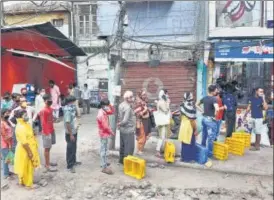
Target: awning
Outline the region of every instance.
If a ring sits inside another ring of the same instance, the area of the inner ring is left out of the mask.
[[[273,62],[273,40],[265,40],[267,41],[263,41],[241,42],[219,42],[215,43],[214,48],[215,56],[214,60],[217,62],[269,62]]]
[[[49,22],[44,23],[26,25],[6,26],[1,28],[2,35],[1,40],[2,41],[1,46],[7,49],[16,49],[24,51],[28,51],[30,52],[39,50],[39,52],[47,54],[56,55],[61,57],[64,56],[86,56],[86,53],[79,47],[75,44],[60,31]],[[33,41],[39,41],[34,43]]]
[[[46,54],[34,52],[21,51],[17,50],[10,49],[6,49],[6,51],[27,56],[32,57],[43,59],[53,62],[54,62],[63,66],[72,70],[76,71],[76,69],[55,58]]]

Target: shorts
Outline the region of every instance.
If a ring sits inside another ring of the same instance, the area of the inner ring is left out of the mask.
[[[258,119],[252,118],[251,121],[252,133],[254,134],[258,134],[260,135],[264,128],[264,127],[263,120],[264,122],[263,118],[256,118]]]
[[[46,135],[42,134],[43,148],[47,148],[47,149],[52,147],[52,144],[53,146],[56,142],[56,139],[55,132],[51,133],[53,134]]]

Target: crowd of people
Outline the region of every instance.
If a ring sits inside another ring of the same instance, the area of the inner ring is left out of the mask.
[[[67,144],[66,155],[67,167],[70,172],[75,173],[75,166],[82,164],[76,160],[77,142],[77,132],[80,125],[79,120],[78,120],[81,114],[79,111],[79,106],[76,106],[79,93],[76,92],[76,85],[70,87],[66,98],[62,100],[59,88],[52,79],[49,82],[50,89],[48,95],[45,89],[36,89],[36,95],[34,104],[28,101],[26,88],[22,88],[20,94],[16,93],[11,95],[8,91],[4,95],[4,97],[1,101],[1,155],[3,167],[3,174],[5,179],[13,179],[15,173],[18,177],[20,185],[31,188],[34,187],[33,181],[34,169],[40,167],[40,159],[44,158],[44,172],[56,172],[57,163],[51,162],[50,155],[50,151],[52,147],[56,142],[56,137],[54,127],[54,122],[59,122],[60,113],[59,112],[62,107],[64,126],[66,134],[66,140]],[[12,152],[14,156],[14,172],[9,171],[9,164],[6,160],[7,155]],[[43,147],[43,157],[40,151]]]
[[[20,94],[15,94],[5,93],[3,100],[1,102],[1,150],[2,154],[4,178],[11,178],[14,174],[9,171],[9,166],[4,159],[10,151],[14,153],[14,173],[18,176],[20,184],[27,187],[33,187],[33,183],[34,169],[40,166],[40,159],[43,157],[39,153],[39,148],[43,147],[44,151],[44,165],[45,173],[50,172],[56,172],[57,163],[51,162],[50,151],[52,147],[56,142],[56,137],[54,127],[54,122],[59,122],[60,108],[62,108],[65,133],[65,139],[67,144],[66,155],[67,168],[71,173],[75,173],[75,166],[82,164],[76,159],[78,131],[80,124],[80,120],[81,114],[79,106],[82,100],[84,114],[90,113],[90,92],[86,83],[81,91],[76,84],[70,84],[67,96],[62,100],[59,88],[54,81],[49,80],[50,91],[47,95],[45,89],[38,89],[34,106],[29,105],[26,98],[26,91],[23,87]],[[133,155],[135,147],[135,137],[137,141],[137,155],[143,155],[145,145],[150,136],[155,123],[159,134],[158,140],[155,151],[157,157],[162,158],[161,150],[169,136],[170,128],[170,121],[172,113],[170,107],[171,101],[169,96],[167,90],[160,90],[158,99],[155,102],[157,108],[157,112],[151,112],[148,106],[148,98],[146,90],[140,90],[135,97],[132,91],[126,91],[123,95],[123,100],[116,111],[110,103],[108,99],[102,99],[100,103],[97,118],[96,117],[101,146],[100,153],[102,173],[113,174],[110,164],[107,160],[108,138],[115,134],[110,125],[108,116],[113,114],[118,113],[118,122],[117,126],[120,131],[120,154],[119,163],[123,164],[124,158],[129,155]],[[226,136],[231,137],[235,127],[237,101],[229,85],[223,93],[217,85],[210,85],[208,88],[208,94],[195,104],[194,95],[190,92],[183,93],[183,101],[180,106],[181,124],[178,140],[182,142],[181,149],[181,161],[186,162],[190,162],[195,161],[195,150],[196,138],[199,133],[197,127],[196,117],[197,111],[201,112],[203,116],[202,123],[202,145],[208,149],[208,157],[212,158],[213,142],[217,140],[219,135],[222,121],[226,120],[227,130]],[[257,88],[255,96],[250,99],[247,112],[251,111],[253,129],[256,136],[256,144],[250,149],[256,151],[260,149],[260,131],[263,121],[263,116],[262,112],[267,108],[262,88]],[[42,140],[41,144],[38,144],[38,136]]]

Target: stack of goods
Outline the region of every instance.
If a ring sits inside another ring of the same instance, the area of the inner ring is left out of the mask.
[[[223,161],[228,159],[228,151],[229,153],[228,148],[229,148],[227,144],[225,144],[218,142],[214,142],[213,151],[213,155],[216,159],[220,160],[224,160]]]
[[[232,138],[234,137],[230,138],[226,138],[225,143],[226,144],[228,145],[228,149],[229,153],[231,153],[235,155],[243,156],[245,151],[245,140],[243,139]]]

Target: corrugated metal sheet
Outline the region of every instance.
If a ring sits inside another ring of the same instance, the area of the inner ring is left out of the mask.
[[[154,101],[158,96],[159,90],[163,88],[168,90],[172,103],[177,105],[182,102],[182,97],[184,92],[191,91],[195,96],[196,92],[196,67],[195,63],[170,62],[168,63],[162,63],[157,67],[149,67],[147,63],[127,63],[123,70],[122,81],[123,82],[122,89],[123,93],[126,90],[131,90],[135,93],[141,89],[146,88],[149,94],[150,101]]]

